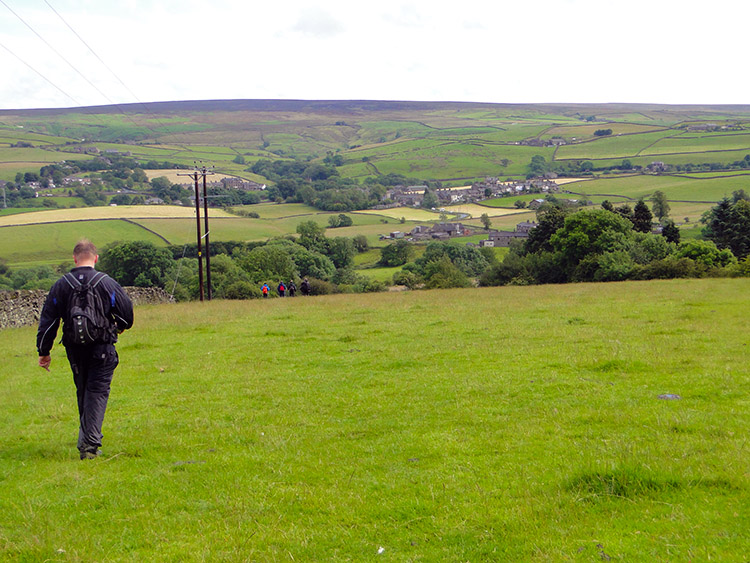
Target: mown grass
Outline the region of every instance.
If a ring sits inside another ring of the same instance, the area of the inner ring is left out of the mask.
[[[748,279],[498,288],[139,307],[135,329],[124,335],[105,427],[105,457],[85,464],[75,456],[76,418],[72,382],[60,349],[54,349],[51,374],[35,367],[33,327],[0,331],[4,392],[0,398],[0,558],[9,561],[55,560],[76,561],[340,561],[380,559],[387,561],[601,561],[741,561],[746,558],[750,525],[747,462],[748,395]],[[662,394],[677,394],[680,400],[661,400]]]

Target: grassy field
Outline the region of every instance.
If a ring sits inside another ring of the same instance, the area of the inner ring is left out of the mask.
[[[439,217],[440,213],[419,208],[405,207],[394,208],[375,210],[362,210],[357,212],[357,214],[369,214],[399,220],[403,218],[408,221],[425,222],[432,222],[439,221]]]
[[[473,218],[478,218],[485,214],[491,217],[497,217],[516,214],[525,212],[519,209],[472,204],[458,204],[444,207],[449,213],[466,214]],[[517,198],[506,198],[502,201],[511,208]]]
[[[706,210],[724,197],[731,197],[733,191],[741,189],[750,190],[750,175],[738,175],[725,178],[715,178],[693,179],[675,175],[663,175],[659,176],[645,175],[633,175],[631,176],[613,176],[564,185],[564,189],[573,192],[586,195],[593,195],[598,194],[627,196],[634,199],[647,198],[657,190],[664,192],[668,200],[702,202],[710,202],[705,205]]]
[[[68,259],[75,243],[82,237],[90,238],[101,248],[114,241],[147,240],[158,245],[171,244],[191,244],[196,242],[196,224],[193,208],[179,206],[120,206],[37,211],[29,210],[23,213],[0,213],[0,256],[14,268],[43,264],[56,264]],[[371,245],[379,245],[379,236],[396,229],[409,230],[417,223],[412,220],[402,224],[396,218],[368,213],[350,213],[354,226],[334,229],[328,228],[330,217],[339,213],[323,212],[301,204],[262,204],[245,207],[260,214],[260,218],[239,217],[218,209],[209,209],[210,241],[263,241],[271,238],[296,234],[297,226],[304,221],[313,221],[327,229],[327,237],[352,237],[359,234],[365,235]],[[437,214],[430,213],[431,220],[437,220]]]
[[[3,227],[0,228],[0,256],[13,268],[21,268],[39,265],[57,264],[71,261],[73,247],[82,238],[88,238],[96,243],[99,248],[118,241],[144,240],[159,246],[166,244],[160,237],[131,222],[114,220],[84,221]]]
[[[61,349],[54,349],[51,374],[36,367],[33,327],[0,331],[4,363],[0,401],[0,559],[7,561],[365,561],[745,561],[750,543],[750,483],[747,469],[750,378],[747,326],[749,279],[496,288],[138,307],[135,328],[121,337],[120,358],[104,429],[104,457],[90,462],[78,462],[75,447],[77,421],[71,377]]]
[[[729,150],[738,150],[750,152],[750,135],[736,135],[720,135],[695,137],[693,136],[681,136],[662,139],[645,150],[643,154],[653,155],[690,152],[695,153],[711,152]]]
[[[191,207],[179,206],[157,205],[149,206],[143,205],[141,206],[109,206],[67,209],[55,209],[39,211],[31,213],[11,215],[0,217],[0,226],[33,224],[34,223],[51,223],[63,221],[85,221],[107,219],[163,218],[182,218],[195,217],[195,209]],[[222,210],[210,209],[209,217],[235,217]]]
[[[390,173],[402,174],[417,181],[438,180],[445,186],[462,186],[487,176],[524,178],[532,156],[543,155],[547,161],[592,160],[597,167],[618,165],[626,158],[643,167],[658,159],[671,164],[730,163],[741,160],[750,152],[750,107],[552,104],[544,105],[282,101],[270,102],[249,101],[193,102],[153,105],[149,114],[135,113],[128,118],[106,107],[49,114],[42,111],[3,112],[0,124],[0,180],[13,180],[18,172],[37,172],[45,163],[95,158],[90,154],[80,154],[80,139],[87,138],[86,147],[129,153],[134,159],[176,162],[192,166],[197,160],[215,168],[217,175],[228,174],[267,182],[247,171],[257,159],[286,160],[296,157],[318,164],[329,153],[342,157],[344,164],[338,167],[339,175],[362,180]],[[649,196],[657,189],[666,192],[676,220],[695,221],[716,202],[738,189],[750,190],[750,174],[734,171],[674,176],[601,175],[594,180],[571,182],[564,187],[598,203],[606,199],[616,203]],[[326,227],[329,215],[300,204],[251,206],[265,222],[231,219],[215,210],[214,239],[258,240],[293,233],[299,221],[311,219]],[[128,217],[161,234],[172,243],[192,242],[191,208],[166,216],[161,206],[143,214],[121,207],[53,211],[14,218],[0,212],[0,225],[16,225],[27,221],[113,218]],[[376,212],[372,220],[355,219],[355,227],[330,232],[328,236],[365,234],[372,243],[389,230],[407,230],[417,222],[437,221],[438,216],[426,211],[403,208]],[[470,225],[484,212],[494,217],[493,226],[515,224],[516,218],[506,220],[488,207],[464,206],[448,210],[471,214]],[[558,148],[533,144],[558,136],[577,141]],[[528,202],[534,195],[487,202],[488,206],[512,208],[516,198]],[[4,247],[13,249],[17,260],[26,242],[17,247],[11,239]],[[612,129],[613,135],[599,137],[594,134],[601,129]],[[80,200],[57,198],[64,205],[80,204]],[[245,157],[246,165],[231,162],[239,153]],[[694,126],[710,124],[712,131],[696,131]],[[185,177],[169,176],[173,180],[190,181]],[[404,217],[404,228],[395,226]],[[111,241],[114,231],[103,238]]]
[[[627,158],[637,156],[646,148],[663,138],[676,134],[670,130],[659,131],[639,134],[601,137],[594,141],[584,143],[564,145],[556,151],[556,160],[577,159]]]

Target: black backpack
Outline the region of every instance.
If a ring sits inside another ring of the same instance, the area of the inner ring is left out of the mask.
[[[66,274],[64,278],[70,286],[72,290],[69,301],[68,312],[64,325],[65,344],[88,345],[107,342],[112,329],[112,322],[105,314],[105,309],[100,296],[96,289],[100,282],[107,276],[103,273],[97,272],[88,282],[82,283],[71,273]]]

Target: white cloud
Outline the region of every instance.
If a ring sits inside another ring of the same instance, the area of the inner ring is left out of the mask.
[[[750,3],[716,0],[712,3],[633,0],[627,4],[586,0],[520,0],[510,1],[384,0],[367,5],[341,0],[292,0],[282,3],[259,3],[235,0],[126,0],[116,3],[93,0],[47,0],[142,101],[213,98],[435,99],[504,102],[582,102],[745,103],[743,34],[731,28],[750,14]],[[106,104],[108,99],[123,103],[136,101],[41,0],[4,0],[97,88],[92,87],[1,5],[0,41],[81,104]],[[5,77],[0,86],[0,107],[73,106],[72,101],[0,48]]]
[[[337,36],[342,34],[345,30],[344,26],[334,17],[327,11],[316,8],[310,8],[304,10],[291,30],[302,34],[319,38],[328,38]]]

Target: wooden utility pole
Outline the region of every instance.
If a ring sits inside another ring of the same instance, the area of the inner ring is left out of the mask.
[[[195,172],[188,174],[182,174],[178,173],[178,176],[191,176],[194,180],[195,194],[196,216],[197,247],[198,261],[199,287],[200,299],[201,303],[204,299],[203,273],[202,258],[202,243],[200,217],[200,196],[198,178],[199,172],[196,170]]]
[[[207,198],[207,185],[206,176],[214,174],[212,172],[208,172],[206,167],[204,165],[201,170],[203,181],[204,218],[205,227],[204,232],[206,255],[206,272],[207,294],[209,302],[212,298],[212,292],[210,266],[209,230]]]
[[[202,302],[204,298],[203,271],[202,260],[202,243],[200,219],[200,197],[198,179],[198,173],[196,170],[193,175],[194,177],[195,192],[196,212],[197,245],[198,263],[199,284],[200,300]]]

